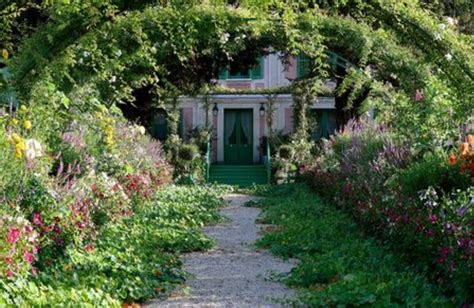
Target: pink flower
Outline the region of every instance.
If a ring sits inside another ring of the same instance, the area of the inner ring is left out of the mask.
[[[91,253],[93,252],[95,248],[93,244],[89,243],[90,244],[87,244],[85,248],[86,252]]]
[[[34,257],[28,250],[24,250],[24,255],[23,253],[24,259],[25,261],[30,264],[33,262],[34,258]]]
[[[18,228],[14,227],[10,227],[8,237],[8,242],[12,244],[16,243],[18,240],[20,236],[20,230]]]
[[[36,267],[32,267],[31,272],[33,276],[36,276],[38,273],[38,269]]]
[[[33,215],[33,224],[38,225],[43,225],[43,220],[42,216],[40,212],[35,212]]]
[[[13,276],[13,273],[9,268],[7,272],[7,277],[10,278]]]
[[[417,101],[418,102],[423,100],[424,99],[423,92],[421,90],[417,89],[416,92],[415,97],[415,101]]]
[[[436,223],[438,218],[437,217],[435,214],[433,214],[429,216],[429,219],[432,224]]]

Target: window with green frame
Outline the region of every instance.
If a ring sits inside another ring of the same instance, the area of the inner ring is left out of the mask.
[[[297,78],[302,78],[306,76],[310,73],[311,65],[311,59],[304,55],[301,55],[296,58],[297,64]],[[338,55],[333,52],[328,52],[330,51],[326,52],[328,57],[328,62],[332,70],[335,70],[338,63]]]
[[[307,57],[303,55],[302,56],[298,56],[296,60],[297,64],[297,78],[301,78],[306,76],[309,74],[310,70],[310,59]]]
[[[253,67],[249,68],[245,68],[232,67],[232,65],[226,69],[221,69],[219,75],[219,79],[223,80],[236,79],[250,79],[254,80],[263,78],[264,57],[259,57],[257,64]]]

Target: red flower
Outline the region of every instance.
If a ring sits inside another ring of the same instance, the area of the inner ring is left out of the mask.
[[[453,166],[456,165],[457,161],[457,158],[455,154],[451,154],[449,157],[448,161],[449,165]]]
[[[12,244],[16,243],[18,240],[20,236],[20,230],[18,228],[14,227],[10,227],[8,237],[8,242]]]

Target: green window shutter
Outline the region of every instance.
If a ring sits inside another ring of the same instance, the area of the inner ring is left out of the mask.
[[[297,59],[297,78],[301,78],[304,77],[309,74],[310,68],[310,59],[305,56],[298,56]]]
[[[263,79],[264,58],[265,57],[260,57],[256,66],[253,67],[250,71],[250,75],[251,79]]]
[[[229,79],[228,78],[228,70],[226,69],[220,69],[218,79],[223,80]]]

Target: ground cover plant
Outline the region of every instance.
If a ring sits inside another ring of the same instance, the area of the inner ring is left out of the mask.
[[[260,203],[264,210],[261,222],[276,225],[259,240],[258,245],[269,249],[274,253],[285,258],[298,258],[298,264],[283,281],[287,284],[298,289],[298,297],[291,304],[298,306],[327,307],[344,306],[456,306],[443,296],[437,286],[427,280],[423,273],[418,272],[393,251],[389,250],[374,239],[366,237],[363,231],[350,216],[322,202],[307,186],[300,184],[289,184],[280,186],[256,189],[256,193],[265,197]]]

